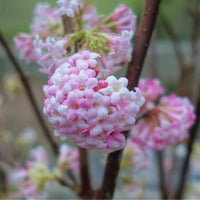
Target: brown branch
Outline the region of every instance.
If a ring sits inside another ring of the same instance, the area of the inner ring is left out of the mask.
[[[8,187],[7,189],[7,183],[6,174],[4,170],[0,168],[0,194],[1,194],[5,197],[6,197],[8,190],[7,192]]]
[[[65,15],[63,15],[62,18],[64,29],[64,33],[67,34],[74,33],[75,29],[74,24],[74,19]]]
[[[53,151],[57,156],[58,152],[58,148],[59,149],[58,145],[53,138],[42,116],[38,107],[37,103],[30,85],[29,81],[27,77],[23,71],[22,68],[13,54],[7,43],[2,34],[0,30],[0,41],[8,57],[12,63],[20,78],[23,85],[28,98],[30,102],[34,112],[41,127],[45,136],[49,143]]]
[[[160,5],[161,0],[146,0],[140,23],[138,29],[134,46],[133,54],[133,58],[129,65],[127,73],[127,77],[129,81],[128,88],[130,90],[135,89],[133,88],[137,86],[140,75],[145,58],[149,45],[153,30],[155,25],[158,12],[159,8],[159,3]]]
[[[80,182],[81,180],[80,187],[79,196],[83,198],[84,199],[91,199],[93,195],[93,192],[91,188],[90,177],[89,173],[88,160],[88,154],[87,150],[79,147],[79,154],[80,170]]]
[[[165,173],[163,163],[163,149],[162,151],[158,151],[156,152],[157,154],[156,156],[158,164],[156,165],[158,165],[159,179],[159,186],[162,197],[162,199],[167,199],[168,195],[167,188],[166,189],[166,184]]]
[[[196,110],[196,119],[194,124],[190,130],[190,136],[187,147],[187,154],[183,163],[183,166],[181,172],[181,176],[176,193],[174,197],[174,199],[182,199],[182,198],[184,191],[185,184],[188,170],[189,168],[190,156],[191,158],[193,148],[193,144],[195,140],[196,136],[198,132],[198,128],[200,121],[200,92],[199,92],[197,101]]]
[[[129,81],[128,88],[130,90],[135,89],[133,88],[137,86],[138,82],[141,72],[143,64],[147,51],[152,34],[152,33],[154,29],[159,8],[159,3],[160,5],[161,0],[146,0],[145,3],[141,19],[138,30],[136,36],[132,58],[133,58],[129,65],[127,73],[127,77]],[[116,184],[116,182],[120,167],[120,164],[123,152],[123,149],[109,154],[107,160],[103,181],[101,187],[97,193],[96,198],[97,199],[112,199],[113,197],[114,191]]]

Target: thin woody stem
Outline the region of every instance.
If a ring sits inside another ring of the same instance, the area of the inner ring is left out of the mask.
[[[129,82],[128,87],[129,90],[132,90],[137,86],[146,54],[148,49],[149,43],[155,26],[156,20],[158,14],[159,6],[161,0],[146,0],[145,3],[141,19],[138,30],[136,36],[132,58],[133,58],[129,65],[127,73],[127,77]],[[120,164],[123,152],[123,149],[109,154],[108,156],[106,165],[104,175],[103,181],[101,187],[97,192],[96,197],[96,199],[112,199],[113,197],[114,192],[116,184],[116,182],[120,167]]]
[[[88,154],[87,150],[79,147],[79,153],[80,169],[80,179],[81,183],[80,187],[79,196],[80,196],[84,199],[90,199],[92,197],[93,193],[92,188],[91,190],[90,177],[89,173],[88,158]]]
[[[196,110],[196,119],[194,124],[190,130],[190,136],[187,147],[187,154],[184,160],[182,169],[180,175],[181,173],[180,181],[179,179],[178,187],[176,193],[174,197],[174,199],[182,199],[183,193],[184,193],[184,189],[186,180],[187,174],[189,167],[190,158],[192,154],[193,148],[193,144],[195,140],[196,136],[198,132],[198,128],[200,121],[200,92],[199,92],[197,101]]]
[[[157,154],[156,156],[158,164],[157,163],[159,175],[159,186],[162,197],[162,199],[167,199],[168,197],[165,179],[165,173],[163,163],[163,150],[161,151],[157,151],[156,154]]]
[[[13,66],[18,74],[24,87],[25,91],[30,102],[34,112],[41,127],[45,136],[49,143],[53,152],[57,155],[58,153],[58,149],[59,149],[58,145],[54,139],[53,138],[43,118],[41,114],[35,98],[32,90],[30,85],[28,77],[27,77],[22,69],[22,68],[13,54],[7,43],[2,34],[0,29],[0,42],[2,45],[7,55],[11,62],[12,62]]]
[[[141,19],[139,25],[135,40],[133,53],[132,56],[132,60],[129,64],[129,66],[127,72],[127,77],[129,81],[128,88],[130,90],[135,89],[133,88],[137,86],[138,82],[142,69],[142,68],[145,58],[149,45],[151,38],[155,25],[159,9],[159,5],[161,1],[162,0],[146,0],[145,3]]]

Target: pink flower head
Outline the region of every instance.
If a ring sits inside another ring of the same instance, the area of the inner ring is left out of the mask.
[[[78,153],[78,149],[75,147],[71,147],[68,145],[64,143],[60,146],[60,152],[58,161],[60,168],[69,170],[73,170],[73,172],[78,172],[79,166]]]
[[[86,5],[84,8],[84,13],[83,11],[82,19],[84,23],[84,28],[86,29],[90,29],[94,27],[98,21],[99,19],[99,17],[97,13],[96,7],[92,5]]]
[[[179,97],[174,94],[168,96],[162,97],[160,103],[155,107],[151,110],[149,110],[148,115],[143,119],[138,122],[132,129],[132,140],[142,145],[147,146],[154,149],[161,149],[169,145],[173,145],[187,138],[189,129],[194,122],[195,118],[194,109],[193,107],[187,98],[183,98]]]
[[[110,58],[114,60],[116,64],[123,65],[127,60],[128,62],[131,60],[132,54],[132,45],[131,40],[133,36],[133,32],[131,31],[123,30],[120,35],[108,35],[108,40],[113,43],[113,45],[111,50],[109,54]]]
[[[48,155],[45,149],[41,146],[38,146],[34,148],[31,150],[31,158],[34,163],[40,163],[38,162],[47,163]]]
[[[111,14],[111,22],[114,24],[110,27],[113,32],[115,32],[120,33],[125,30],[129,31],[133,31],[133,35],[135,33],[136,27],[137,19],[136,15],[132,12],[132,10],[123,4],[120,4]]]
[[[60,34],[58,33],[62,34],[63,30],[62,20],[57,9],[52,9],[48,3],[39,3],[35,6],[33,20],[31,26],[31,34],[35,35],[39,34],[44,40],[47,36],[54,36]]]
[[[48,118],[50,122],[54,125],[55,131],[54,133],[64,139],[67,138],[77,143],[80,147],[91,149],[100,149],[108,153],[120,149],[124,146],[125,138],[122,132],[129,129],[135,122],[135,116],[144,102],[144,99],[141,95],[140,91],[136,87],[136,92],[132,91],[130,92],[126,87],[128,83],[127,78],[121,78],[118,80],[113,76],[108,77],[105,81],[103,80],[98,81],[96,77],[96,69],[98,66],[96,59],[99,55],[86,51],[75,54],[66,60],[54,73],[49,80],[48,85],[45,85],[43,89],[46,96],[44,100],[44,113]]]
[[[133,35],[132,31],[122,31],[121,34],[111,34],[107,33],[102,35],[106,38],[107,42],[108,43],[102,47],[109,49],[109,53],[104,53],[104,50],[99,49],[99,53],[101,54],[101,59],[98,60],[98,69],[97,67],[98,74],[98,78],[104,79],[111,75],[115,74],[116,71],[120,70],[125,63],[130,61],[132,57],[132,45],[131,40],[133,36]]]
[[[69,17],[74,17],[75,13],[75,11],[78,7],[79,5],[79,1],[77,0],[57,0],[57,4],[59,8],[58,8],[60,15],[67,15]]]
[[[32,36],[29,35],[24,33],[19,33],[14,39],[14,43],[18,51],[19,51],[20,57],[28,61],[35,61],[36,59],[36,58],[33,51],[33,43],[32,39],[33,40]]]
[[[65,55],[67,51],[64,48],[68,41],[68,38],[65,38],[58,40],[53,39],[55,38],[47,37],[44,43],[37,34],[33,42],[34,46],[34,51],[36,59],[37,57],[37,61],[42,67],[40,70],[44,73],[48,74],[49,77],[53,74],[55,70],[63,61],[63,55]]]
[[[12,184],[16,184],[19,190],[19,193],[25,197],[25,199],[45,199],[45,198],[47,194],[43,191],[39,189],[36,183],[32,180],[31,179],[29,174],[29,170],[25,168],[15,168],[9,175],[9,180]]]
[[[142,94],[145,99],[145,108],[147,109],[152,107],[152,101],[157,101],[161,94],[162,95],[164,93],[164,89],[161,85],[159,79],[143,78],[142,78],[139,80],[138,87],[141,91]]]
[[[132,140],[127,140],[127,142],[126,146],[124,150],[124,161],[127,165],[128,166],[132,166],[137,168],[143,170],[147,169],[150,163],[151,153],[149,149],[147,148],[143,148],[139,145],[138,144],[131,141]]]

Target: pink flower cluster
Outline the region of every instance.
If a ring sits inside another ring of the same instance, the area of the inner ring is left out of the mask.
[[[79,23],[82,23],[82,29],[87,31],[87,38],[83,33],[82,38],[77,39],[82,44],[79,49],[82,50],[89,50],[94,52],[98,52],[101,56],[101,60],[99,60],[98,71],[98,78],[103,79],[113,74],[120,69],[127,62],[131,61],[132,47],[131,41],[135,30],[136,18],[132,11],[122,4],[121,4],[102,22],[96,11],[94,6],[85,4],[81,1],[75,0],[57,0],[58,8],[51,8],[48,3],[40,3],[36,5],[34,12],[33,20],[31,26],[31,33],[27,34],[21,33],[16,36],[14,40],[16,46],[22,58],[29,61],[34,61],[40,64],[42,72],[48,74],[49,78],[53,74],[55,70],[61,63],[63,59],[73,52],[67,52],[66,49],[70,44],[74,44],[76,40],[72,41],[70,35],[64,36],[64,31],[61,15],[66,14],[71,17],[75,15],[81,15],[76,19],[80,19],[78,23],[75,18],[74,22],[78,24],[74,27],[79,27]],[[82,31],[83,30],[75,30],[75,34]],[[114,25],[115,29],[114,29],[109,25]],[[95,43],[95,49],[94,47],[93,43]]]
[[[26,162],[26,166],[14,169],[9,175],[9,182],[12,183],[17,184],[19,189],[20,194],[24,196],[27,199],[46,199],[47,195],[45,191],[45,187],[47,183],[52,183],[57,181],[59,177],[59,172],[61,173],[67,170],[72,170],[78,175],[79,164],[78,159],[78,149],[74,147],[70,147],[69,145],[63,143],[60,147],[60,153],[58,158],[57,165],[52,171],[49,170],[49,166],[48,155],[45,149],[41,146],[36,147],[30,151],[30,160]]]
[[[114,32],[120,33],[125,30],[129,31],[133,31],[134,34],[136,30],[137,20],[137,18],[135,14],[132,11],[132,10],[123,4],[121,4],[109,15],[108,19],[108,23],[109,22],[107,26],[108,27]]]
[[[58,165],[60,169],[67,170],[71,170],[75,173],[77,174],[79,169],[79,162],[78,158],[79,154],[78,153],[78,149],[75,147],[71,147],[68,145],[64,143],[60,146],[60,151],[58,161]]]
[[[136,167],[138,169],[144,170],[147,169],[150,163],[150,158],[152,157],[151,152],[148,148],[144,148],[139,145],[138,144],[133,142],[129,139],[128,138],[126,146],[124,150],[124,161],[125,163],[128,167],[133,166],[133,168]]]
[[[84,52],[75,54],[67,59],[54,73],[49,80],[48,85],[44,86],[44,92],[46,96],[44,100],[44,112],[50,122],[54,125],[55,131],[54,133],[64,139],[67,138],[77,143],[80,147],[91,149],[93,148],[102,150],[108,153],[120,149],[124,146],[125,138],[122,132],[129,129],[135,122],[135,117],[144,102],[144,99],[141,95],[140,90],[136,88],[136,92],[132,91],[130,92],[126,87],[128,83],[127,78],[120,78],[118,81],[114,76],[110,76],[105,80],[99,80],[95,77],[97,75],[95,70],[98,66],[97,60],[98,54],[87,51],[82,51]]]
[[[57,5],[59,6],[58,10],[59,10],[60,15],[67,15],[69,17],[74,17],[75,13],[75,9],[77,9],[79,5],[79,4],[78,0],[57,0]]]
[[[187,98],[183,98],[179,97],[174,94],[167,96],[161,97],[159,101],[158,95],[162,93],[163,91],[158,82],[153,81],[147,80],[150,84],[150,89],[154,85],[155,89],[152,95],[152,100],[158,101],[158,104],[151,107],[144,108],[147,112],[147,116],[142,119],[133,127],[131,132],[133,141],[142,145],[155,149],[161,149],[169,145],[173,145],[187,138],[189,129],[193,124],[195,119],[194,108]],[[139,87],[143,95],[148,94],[148,87],[143,87],[144,80],[142,80],[142,84],[139,82]],[[151,84],[154,82],[155,84]]]
[[[63,29],[62,25],[62,21],[58,11],[58,9],[52,8],[51,7],[49,3],[39,3],[35,6],[34,13],[34,14],[31,26],[31,33],[32,35],[36,35],[38,34],[41,36],[39,37],[45,38],[49,36],[54,36],[59,33],[62,34]]]
[[[52,9],[48,3],[39,3],[35,6],[33,20],[30,29],[31,29],[31,33],[30,34],[20,33],[14,38],[14,42],[16,47],[20,54],[21,58],[22,58],[28,61],[37,61],[38,58],[35,54],[34,49],[33,40],[36,35],[39,35],[44,41],[46,37],[56,37],[62,34],[63,32],[63,27],[61,18],[57,9]]]
[[[47,37],[44,43],[37,34],[34,41],[33,40],[34,49],[34,53],[38,63],[42,66],[41,71],[47,74],[48,74],[49,77],[53,74],[55,70],[63,61],[64,60],[63,57],[66,53],[67,52],[64,48],[68,41],[68,37],[58,40],[53,39],[55,38]]]
[[[47,164],[47,153],[43,147],[39,146],[38,146],[31,151],[31,161],[27,161],[26,166],[26,168],[17,168],[10,174],[9,181],[13,183],[17,183],[20,189],[19,192],[27,199],[42,199],[46,197],[46,193],[42,190],[44,189],[42,187],[41,190],[37,184],[37,181],[33,180],[30,174],[30,170],[40,170],[36,168],[41,164]],[[36,175],[35,173],[35,178],[37,178]],[[42,173],[39,171],[38,171],[38,173]]]
[[[16,47],[19,51],[19,53],[21,58],[26,60],[29,61],[35,61],[36,59],[35,55],[33,51],[33,37],[30,35],[23,33],[19,33],[14,39],[14,43]]]
[[[139,81],[138,86],[142,92],[142,94],[145,99],[145,109],[152,108],[150,107],[154,106],[154,101],[158,100],[160,96],[164,93],[164,89],[161,85],[159,79],[143,78],[142,77]]]

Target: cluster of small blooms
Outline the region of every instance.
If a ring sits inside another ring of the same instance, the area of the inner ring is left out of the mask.
[[[51,6],[47,3],[40,3],[35,7],[33,21],[31,27],[31,34],[19,34],[14,38],[15,45],[19,51],[22,58],[29,61],[36,61],[42,66],[41,71],[49,75],[49,77],[53,74],[55,70],[60,64],[61,59],[67,56],[66,46],[70,39],[70,45],[78,40],[82,44],[80,48],[83,50],[88,50],[100,53],[101,55],[101,62],[99,62],[99,74],[98,78],[104,79],[119,70],[127,62],[131,60],[132,48],[131,40],[135,30],[136,18],[132,11],[122,4],[121,4],[102,22],[100,18],[97,14],[95,6],[85,4],[81,1],[75,0],[56,0],[59,7],[58,9],[49,8]],[[82,29],[88,30],[87,34],[83,34],[81,38],[75,39],[72,42],[70,35],[61,38],[64,34],[61,15],[68,14],[66,15],[72,17],[77,14],[81,15],[73,21],[78,25],[75,27],[83,27],[77,33],[81,33]],[[99,42],[102,38],[106,39],[103,43]],[[109,26],[113,24],[115,28]],[[78,24],[82,22],[82,26]],[[95,49],[93,44],[94,44],[96,43]]]
[[[60,15],[67,15],[69,17],[74,17],[75,13],[75,11],[78,7],[80,5],[78,1],[79,0],[57,0],[57,4],[59,8],[58,8]]]
[[[96,59],[98,54],[85,51],[78,53],[68,58],[55,72],[51,77],[47,85],[43,88],[46,96],[44,103],[44,112],[50,122],[54,125],[55,131],[55,135],[60,135],[62,139],[68,138],[75,142],[82,147],[91,149],[93,148],[102,150],[106,152],[116,151],[124,146],[125,138],[122,132],[129,129],[135,122],[135,116],[144,102],[144,99],[141,95],[140,91],[137,87],[135,92],[129,92],[126,87],[128,83],[127,78],[121,78],[118,80],[113,76],[108,77],[106,80],[99,80],[95,77],[97,75],[95,70],[98,64]]]
[[[20,57],[28,61],[35,61],[36,59],[36,58],[33,51],[33,37],[30,35],[24,33],[20,33],[14,38],[14,42],[16,47],[19,51]]]
[[[8,179],[10,183],[18,184],[20,194],[24,196],[27,199],[46,199],[47,195],[45,188],[47,183],[51,183],[56,182],[62,172],[66,170],[73,170],[77,174],[79,162],[78,164],[78,149],[74,147],[71,147],[66,144],[62,144],[60,147],[60,152],[57,165],[51,173],[48,168],[49,163],[48,160],[48,155],[45,149],[41,146],[36,147],[30,151],[30,155],[31,159],[26,162],[26,166],[24,167],[14,169],[9,175]]]
[[[142,94],[145,99],[145,103],[143,107],[148,110],[155,106],[154,100],[155,101],[157,101],[162,94],[163,96],[164,90],[164,88],[162,87],[160,82],[159,79],[143,78],[142,77],[139,81],[138,86],[142,92]]]
[[[143,195],[143,191],[141,183],[141,177],[139,177],[137,171],[140,170],[147,170],[147,167],[148,169],[150,163],[151,153],[150,149],[142,147],[128,139],[127,142],[126,146],[124,150],[123,160],[122,160],[120,169],[121,168],[119,177],[123,184],[123,192],[124,190],[126,196],[138,199],[139,198],[140,200],[142,193]]]
[[[24,195],[22,196],[26,199],[46,199],[46,193],[44,191],[38,190],[37,186],[31,181],[30,180],[29,175],[27,169],[23,168],[17,168],[10,173],[8,178],[10,183],[18,184],[19,188],[19,195]]]
[[[108,48],[109,49],[108,53],[105,53],[105,48],[102,49],[98,47],[98,51],[101,56],[101,59],[99,59],[98,69],[99,75],[98,73],[98,78],[103,79],[107,78],[109,75],[113,75],[116,71],[120,70],[122,66],[124,66],[125,63],[130,61],[132,56],[132,45],[131,40],[133,36],[133,32],[131,31],[122,31],[121,34],[113,34],[103,33],[102,37],[103,36],[104,36],[106,40],[106,44],[102,44],[102,46],[106,47],[106,52]]]
[[[132,166],[143,170],[148,168],[150,161],[151,155],[151,151],[147,148],[141,148],[141,146],[136,143],[135,143],[130,140],[128,140],[126,146],[124,150],[124,158],[122,162],[122,166],[124,164],[126,166]]]
[[[169,145],[173,145],[187,138],[189,129],[193,124],[195,119],[194,108],[187,98],[183,98],[179,97],[174,94],[167,96],[161,97],[159,103],[155,106],[150,109],[149,107],[147,111],[148,112],[147,116],[139,121],[132,129],[132,139],[133,141],[149,147],[155,149],[161,149]],[[152,95],[154,100],[158,100],[159,99],[154,99],[154,95],[158,97],[159,94],[163,92],[158,83],[155,87],[155,93],[156,94]],[[142,94],[148,93],[146,87],[140,87]],[[159,87],[161,90],[157,90]]]
[[[53,39],[55,38],[47,37],[44,43],[39,37],[39,35],[36,35],[34,42],[33,40],[34,50],[34,54],[36,58],[37,56],[37,60],[36,60],[42,67],[40,70],[44,73],[48,74],[49,77],[53,74],[55,70],[63,61],[64,60],[62,56],[65,54],[66,54],[66,50],[64,48],[68,41],[68,37],[57,40]]]
[[[67,170],[72,170],[76,175],[78,172],[79,166],[78,157],[79,153],[78,155],[78,149],[74,147],[70,147],[70,146],[64,143],[60,146],[60,151],[58,161],[58,165],[60,169]]]
[[[53,179],[52,175],[49,172],[46,166],[47,162],[47,153],[43,147],[39,146],[37,147],[31,151],[31,157],[32,157],[31,161],[27,161],[26,166],[26,168],[18,168],[13,171],[10,175],[9,180],[10,178],[10,182],[16,183],[19,185],[20,189],[20,193],[27,199],[36,199],[45,198],[47,194],[43,191],[45,186],[46,181],[49,181]]]
[[[30,34],[20,33],[14,38],[14,41],[15,45],[19,52],[21,57],[22,58],[28,61],[37,61],[37,57],[34,52],[33,40],[36,35],[39,35],[44,41],[47,36],[51,37],[61,35],[63,32],[63,27],[61,18],[57,10],[58,9],[52,9],[48,3],[38,3],[35,8],[34,10],[34,14],[33,21],[31,25],[31,32]]]
[[[136,27],[137,17],[132,11],[132,10],[123,4],[120,4],[107,18],[107,22],[105,19],[105,25],[108,21],[108,24],[105,26],[108,28],[113,32],[121,33],[121,32],[125,30],[129,31],[133,31],[133,33],[135,33]]]
[[[32,35],[36,35],[38,34],[41,36],[39,37],[45,38],[49,36],[54,36],[60,33],[61,35],[63,30],[62,23],[62,21],[58,11],[59,10],[51,8],[49,4],[47,3],[38,3],[35,8],[34,10],[34,14],[33,19],[31,26],[31,33]],[[55,31],[56,29],[56,33]]]
[[[99,17],[97,13],[96,7],[92,5],[87,5],[84,9],[84,10],[82,18],[84,25],[84,27],[86,30],[91,29],[96,26],[97,22],[98,24]]]
[[[113,59],[114,60],[116,64],[124,65],[125,60],[126,61],[130,61],[131,59],[132,51],[132,47],[131,40],[133,36],[133,31],[122,31],[121,34],[116,36],[112,35],[108,35],[108,41],[112,43],[113,44],[111,48],[111,50],[108,55],[109,55],[109,59]]]

